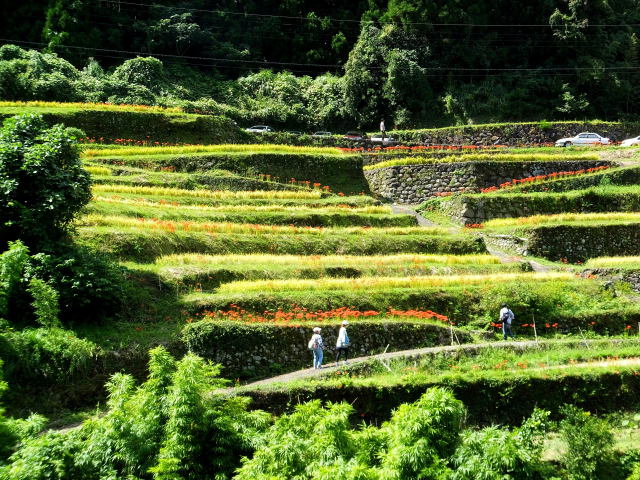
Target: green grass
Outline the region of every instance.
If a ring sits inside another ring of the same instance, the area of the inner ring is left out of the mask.
[[[210,224],[202,231],[194,231],[179,224],[169,229],[167,225],[154,228],[153,222],[146,222],[147,227],[135,226],[137,220],[118,217],[124,221],[109,222],[104,221],[102,226],[78,227],[76,237],[81,243],[124,260],[148,262],[165,255],[183,253],[232,254],[266,253],[273,254],[318,255],[338,254],[355,255],[370,255],[404,253],[438,253],[457,254],[480,253],[487,251],[481,240],[468,235],[438,234],[430,235],[417,228],[411,233],[412,229],[386,229],[364,228],[320,229],[256,225]],[[311,234],[298,234],[297,230]]]
[[[617,257],[601,257],[589,259],[584,265],[584,268],[589,269],[599,268],[614,269],[619,269],[640,270],[640,256],[619,256]]]
[[[142,268],[156,273],[162,281],[180,288],[192,289],[196,288],[213,289],[226,282],[240,280],[252,280],[339,277],[378,276],[388,276],[448,275],[466,273],[493,272],[520,272],[526,264],[520,263],[501,264],[497,257],[489,255],[418,255],[414,254],[394,255],[362,256],[331,255],[325,256],[275,255],[256,254],[252,255],[211,255],[183,254],[157,258],[154,264],[141,265],[133,263],[125,264],[130,269]]]
[[[263,144],[218,144],[214,145],[194,145],[170,147],[129,147],[109,149],[85,149],[83,152],[83,157],[91,159],[93,157],[109,157],[113,156],[122,157],[136,156],[155,157],[167,155],[171,156],[209,153],[239,154],[264,153],[305,154],[322,155],[335,155],[344,156],[343,151],[338,148],[330,147],[315,147],[284,145]]]
[[[301,206],[292,207],[273,205],[258,206],[252,205],[238,205],[211,207],[205,206],[178,206],[155,203],[145,203],[123,200],[95,200],[84,209],[91,215],[112,216],[122,216],[151,219],[162,221],[240,223],[271,225],[287,225],[321,227],[343,227],[358,226],[381,227],[408,227],[417,225],[415,217],[408,215],[393,215],[388,207],[376,206],[355,207],[355,208],[331,206],[320,208],[312,208]]]
[[[351,292],[410,288],[414,289],[455,286],[468,286],[507,283],[524,283],[552,281],[564,281],[574,279],[574,274],[566,272],[548,272],[544,273],[494,273],[490,274],[434,276],[430,275],[418,277],[366,277],[351,279],[338,278],[308,279],[275,280],[271,281],[241,281],[224,284],[217,291],[222,294],[238,294],[292,292],[307,291],[347,291]]]
[[[116,194],[126,194],[157,197],[195,197],[202,200],[209,199],[215,200],[260,199],[302,199],[306,200],[311,199],[316,200],[330,195],[320,190],[272,191],[274,190],[262,191],[230,191],[194,190],[160,187],[135,186],[123,185],[94,185],[92,191],[96,194],[103,194],[107,193]]]
[[[476,154],[454,155],[443,157],[414,156],[395,159],[381,162],[363,167],[365,171],[393,166],[416,165],[440,163],[463,162],[532,162],[557,161],[595,161],[599,160],[599,156],[595,154],[568,155],[535,153],[531,154],[509,153],[487,154]]]
[[[490,379],[549,376],[560,376],[579,371],[607,371],[623,369],[640,370],[640,364],[626,367],[621,366],[611,367],[595,365],[596,363],[620,359],[636,359],[640,358],[638,337],[591,340],[588,343],[575,340],[564,340],[540,341],[535,346],[522,347],[512,343],[501,344],[484,348],[471,348],[450,352],[445,351],[429,353],[409,359],[392,359],[386,362],[387,368],[375,360],[344,369],[337,374],[332,373],[319,377],[256,388],[279,389],[285,388],[293,390],[320,387],[330,388],[345,383],[352,388],[372,386],[385,387],[408,384],[440,383],[455,380],[473,381],[479,379]],[[594,363],[591,367],[572,367],[577,363]]]
[[[587,226],[596,225],[615,225],[640,224],[640,213],[630,212],[626,213],[620,212],[609,212],[605,213],[569,213],[549,215],[535,215],[527,217],[496,219],[484,223],[485,230],[500,230],[518,228],[532,228],[540,226],[565,225]]]
[[[0,113],[7,114],[40,113],[46,113],[50,112],[90,110],[120,112],[134,112],[153,113],[176,114],[187,115],[179,107],[172,107],[168,108],[155,106],[137,105],[130,105],[99,103],[65,102],[30,101],[26,102],[22,101],[0,101]]]

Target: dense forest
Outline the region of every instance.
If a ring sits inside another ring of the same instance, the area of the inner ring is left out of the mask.
[[[0,98],[5,99],[44,99],[180,105],[226,114],[240,122],[266,121],[277,127],[314,128],[372,127],[384,116],[393,127],[419,127],[488,121],[581,118],[622,119],[637,116],[640,104],[636,86],[640,80],[640,2],[636,0],[542,0],[518,4],[505,0],[364,0],[353,2],[295,0],[250,2],[189,0],[156,2],[107,0],[41,0],[19,3],[7,10],[0,23],[2,42],[38,52],[5,51],[0,59]],[[146,63],[142,74],[127,74],[127,59],[152,56],[161,62]],[[96,86],[108,79],[112,85]]]

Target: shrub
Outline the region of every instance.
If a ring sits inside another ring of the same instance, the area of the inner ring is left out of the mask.
[[[63,235],[76,214],[91,199],[89,175],[82,167],[75,144],[67,130],[59,125],[47,128],[41,116],[23,115],[6,120],[0,134],[0,237],[0,244],[20,238],[31,244],[42,246],[57,240]]]
[[[571,480],[590,480],[596,478],[612,478],[606,473],[610,464],[615,463],[613,455],[613,434],[610,425],[604,420],[596,418],[589,413],[572,406],[566,405],[561,410],[565,417],[560,423],[560,430],[561,436],[567,445],[567,450],[561,459]]]
[[[36,384],[49,384],[67,381],[80,373],[86,373],[92,363],[97,347],[90,341],[77,338],[72,332],[56,328],[24,329],[19,332],[8,331],[0,334],[0,355],[6,362],[5,372],[10,383],[21,382]]]
[[[485,428],[478,431],[468,431],[464,433],[462,443],[453,456],[453,462],[456,467],[451,480],[501,480],[507,478],[515,480],[522,480],[536,478],[547,478],[539,474],[542,466],[543,435],[546,431],[549,412],[536,409],[520,428],[512,430],[495,426]]]
[[[146,88],[150,90],[158,91],[166,82],[163,65],[161,61],[153,57],[139,57],[127,60],[117,67],[113,74],[113,78],[128,85],[135,84]]]

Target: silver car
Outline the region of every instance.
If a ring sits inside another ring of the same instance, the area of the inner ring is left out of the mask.
[[[627,139],[621,142],[621,146],[625,147],[632,146],[636,146],[640,145],[640,134],[639,136]]]
[[[245,131],[253,133],[258,133],[273,132],[275,131],[272,127],[264,125],[256,125],[245,129]]]
[[[610,139],[599,135],[595,133],[583,132],[573,137],[563,138],[560,139],[555,142],[555,146],[559,146],[566,147],[574,145],[606,145],[610,144]]]

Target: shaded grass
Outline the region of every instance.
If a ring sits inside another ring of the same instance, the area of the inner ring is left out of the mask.
[[[337,254],[368,255],[403,253],[441,253],[456,254],[479,253],[487,251],[481,239],[467,235],[430,235],[422,233],[418,229],[413,233],[394,233],[394,229],[369,229],[375,232],[367,234],[367,229],[324,229],[319,234],[303,235],[296,233],[294,227],[276,227],[262,226],[260,230],[247,228],[246,233],[238,233],[244,225],[232,225],[229,229],[219,232],[202,232],[179,230],[172,231],[138,228],[121,223],[117,225],[78,228],[77,238],[82,243],[121,259],[149,262],[160,256],[181,253],[232,254],[255,253],[317,255]],[[286,229],[292,229],[289,234]],[[395,229],[400,232],[404,229]]]
[[[303,278],[378,276],[450,275],[463,273],[521,271],[525,268],[525,263],[501,264],[497,258],[490,255],[415,255],[343,256],[310,256],[288,255],[206,255],[184,254],[158,258],[153,265],[126,264],[129,269],[143,268],[156,272],[163,281],[179,288],[187,288],[214,289],[222,283],[239,280],[249,280]]]
[[[162,220],[189,222],[223,222],[274,225],[288,225],[322,227],[349,226],[389,227],[409,227],[417,224],[415,217],[408,215],[393,215],[388,207],[373,206],[358,208],[329,207],[312,209],[307,207],[265,206],[242,205],[219,207],[195,206],[177,206],[157,204],[143,204],[139,202],[127,202],[126,200],[108,201],[93,201],[86,209],[87,213],[108,216],[124,216]]]

